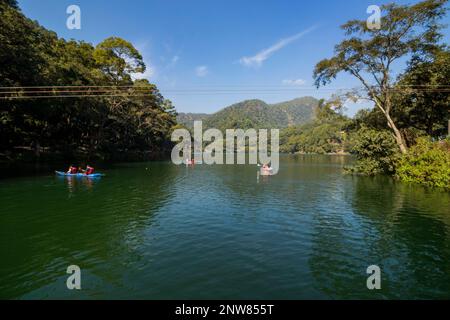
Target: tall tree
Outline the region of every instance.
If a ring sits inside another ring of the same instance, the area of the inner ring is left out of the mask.
[[[348,22],[341,27],[346,33],[347,39],[336,45],[334,57],[320,61],[316,66],[314,72],[315,83],[317,87],[328,84],[341,72],[347,72],[361,82],[363,89],[359,94],[363,97],[371,100],[384,116],[402,153],[407,153],[407,147],[403,136],[392,117],[393,77],[392,64],[403,58],[413,56],[420,56],[425,57],[438,50],[441,37],[439,30],[443,27],[438,22],[446,13],[445,5],[448,0],[426,0],[413,5],[405,5],[389,4],[381,6],[382,16],[380,29],[372,29],[367,26],[367,22],[362,20],[353,20]]]
[[[407,130],[412,127],[420,132],[433,137],[438,138],[447,135],[448,120],[450,116],[450,51],[447,47],[446,49],[437,51],[433,56],[431,60],[412,60],[405,73],[399,79],[394,100],[393,115],[402,129]]]
[[[106,39],[97,45],[94,52],[94,58],[102,71],[108,83],[113,83],[115,86],[111,88],[113,93],[112,97],[106,98],[108,104],[112,110],[120,111],[122,107],[127,101],[127,94],[133,93],[133,88],[131,87],[127,90],[122,86],[131,86],[133,82],[132,79],[133,75],[145,72],[146,68],[142,55],[138,51],[131,43],[121,38],[115,37],[111,37]]]
[[[101,68],[110,79],[111,80],[118,84],[131,81],[131,75],[138,73],[143,73],[146,69],[142,56],[134,46],[129,42],[123,39],[116,37],[110,37],[98,44],[94,53],[94,56]]]

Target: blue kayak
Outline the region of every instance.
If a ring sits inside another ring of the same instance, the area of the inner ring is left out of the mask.
[[[81,177],[94,178],[100,177],[104,176],[104,175],[100,173],[96,173],[88,175],[81,173],[71,174],[64,172],[59,171],[55,171],[56,175],[61,176]]]

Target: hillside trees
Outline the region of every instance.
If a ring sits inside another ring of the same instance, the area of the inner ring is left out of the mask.
[[[328,101],[320,100],[316,112],[315,120],[309,123],[302,125],[289,127],[281,132],[280,143],[281,145],[280,150],[283,152],[293,153],[297,152],[308,153],[317,153],[321,154],[330,153],[339,153],[348,152],[347,137],[347,126],[351,123],[350,119],[342,114],[342,101],[336,97]]]
[[[126,40],[115,37],[108,38],[96,46],[82,41],[66,40],[57,37],[55,33],[47,30],[24,16],[17,8],[15,1],[6,2],[2,1],[0,7],[0,84],[2,97],[0,101],[0,159],[16,159],[46,156],[71,158],[75,157],[84,159],[124,157],[128,154],[145,155],[162,152],[168,146],[170,131],[176,120],[173,105],[163,97],[155,86],[146,80],[134,80],[136,74],[145,72],[145,65],[139,52]],[[32,98],[44,94],[52,97],[40,98]],[[58,95],[71,96],[63,98]]]

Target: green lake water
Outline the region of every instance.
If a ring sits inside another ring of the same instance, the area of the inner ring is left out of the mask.
[[[17,299],[339,299],[450,299],[450,193],[396,182],[386,177],[368,178],[343,175],[341,170],[352,158],[336,156],[282,156],[279,175],[257,179],[257,167],[249,165],[198,165],[193,168],[172,165],[169,161],[115,165],[103,170],[107,176],[97,180],[56,178],[50,169],[45,174],[0,179],[0,298]],[[368,290],[366,286],[366,268],[374,264],[381,268],[381,290]],[[81,290],[68,290],[66,285],[68,265],[78,265],[81,269]]]

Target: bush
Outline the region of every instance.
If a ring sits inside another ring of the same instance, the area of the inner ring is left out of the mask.
[[[357,157],[357,162],[355,166],[351,168],[347,168],[347,172],[366,175],[389,174],[394,174],[399,155],[399,149],[391,133],[385,130],[381,131],[367,128],[362,128],[353,135],[351,143],[352,145],[351,153]]]
[[[416,145],[410,148],[409,153],[401,157],[397,166],[396,175],[401,181],[419,183],[434,187],[441,187],[450,189],[450,141],[433,142],[426,138],[419,138]]]

